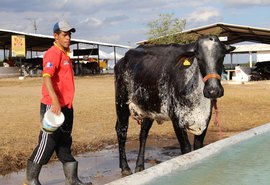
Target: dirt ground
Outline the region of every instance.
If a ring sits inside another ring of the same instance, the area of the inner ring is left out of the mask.
[[[3,175],[24,168],[27,159],[37,143],[37,139],[40,127],[39,118],[39,110],[41,94],[41,78],[27,78],[24,80],[19,80],[15,78],[0,79],[0,113],[1,117],[0,126],[0,174]],[[111,144],[116,144],[116,134],[114,128],[116,119],[114,101],[114,82],[113,75],[100,75],[102,76],[75,77],[76,91],[74,102],[75,117],[74,122],[72,151],[74,155],[92,151],[100,150]],[[259,82],[251,82],[243,84],[230,84],[224,83],[225,95],[218,100],[219,116],[224,137],[227,137],[248,129],[270,122],[270,100],[269,96],[270,88],[270,81],[261,81]],[[150,138],[175,138],[171,123],[167,122],[162,125],[154,124],[150,132]],[[212,118],[206,138],[205,144],[213,142],[220,139],[218,134],[219,128],[213,124],[213,118]],[[140,126],[130,118],[130,124],[128,134],[128,139],[138,140]]]

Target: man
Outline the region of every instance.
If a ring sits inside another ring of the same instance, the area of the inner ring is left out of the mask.
[[[72,137],[71,135],[73,123],[73,109],[72,105],[74,94],[74,78],[72,66],[72,63],[69,57],[70,49],[71,32],[76,32],[75,28],[71,27],[66,21],[60,21],[55,24],[53,29],[55,41],[53,46],[45,53],[43,60],[43,72],[42,95],[40,110],[41,123],[45,113],[49,108],[54,113],[58,115],[63,112],[65,120],[62,126],[52,133],[48,133],[42,128],[39,135],[39,141],[31,156],[27,162],[25,185],[41,185],[38,178],[42,165],[47,164],[53,153],[55,151],[58,158],[63,164],[64,173],[66,178],[65,185],[89,185],[93,183],[84,183],[79,180],[77,175],[78,163],[71,154]]]

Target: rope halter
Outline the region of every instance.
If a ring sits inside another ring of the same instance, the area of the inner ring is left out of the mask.
[[[211,73],[209,74],[207,74],[203,79],[204,83],[205,82],[209,79],[211,78],[215,78],[219,80],[221,79],[221,76],[217,74]]]

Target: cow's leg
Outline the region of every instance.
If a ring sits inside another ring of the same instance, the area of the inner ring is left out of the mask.
[[[140,138],[140,144],[139,153],[137,158],[135,172],[139,172],[145,169],[144,163],[144,159],[145,149],[146,142],[150,128],[152,127],[153,121],[152,119],[144,119],[141,125]]]
[[[191,151],[191,145],[189,141],[188,135],[187,134],[186,129],[180,127],[179,124],[178,119],[176,119],[173,121],[173,125],[175,133],[177,137],[178,141],[179,142],[182,154],[183,154],[187,153]]]
[[[125,149],[126,140],[127,136],[128,125],[128,121],[130,113],[129,112],[128,106],[126,103],[122,103],[120,104],[116,104],[117,118],[115,129],[117,134],[119,151],[119,165],[122,170],[122,175],[125,176],[132,174],[131,170],[127,162],[126,154]]]
[[[201,135],[195,135],[194,138],[194,147],[193,145],[194,149],[195,150],[203,147],[203,144],[205,136],[207,132],[208,127],[210,119],[209,120],[206,128]]]
[[[207,131],[207,128],[206,128],[201,135],[194,135],[194,150],[204,147],[203,146],[204,139]]]
[[[211,120],[212,110],[212,105],[213,107],[212,103],[214,102],[211,102],[211,105],[210,114],[207,121],[207,125],[205,129],[201,135],[195,135],[194,138],[194,143],[193,147],[195,151],[196,150],[203,147],[204,143],[204,139],[206,135],[210,120]]]

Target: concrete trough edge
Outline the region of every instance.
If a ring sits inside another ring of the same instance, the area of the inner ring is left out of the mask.
[[[133,174],[111,182],[106,184],[107,185],[141,185],[146,183],[158,177],[163,176],[181,168],[186,168],[194,163],[219,152],[227,147],[248,139],[254,136],[262,134],[270,130],[270,122],[265,124],[257,127],[240,133],[230,137],[217,141],[206,146],[202,148],[180,156],[174,158],[149,168],[141,172]]]

